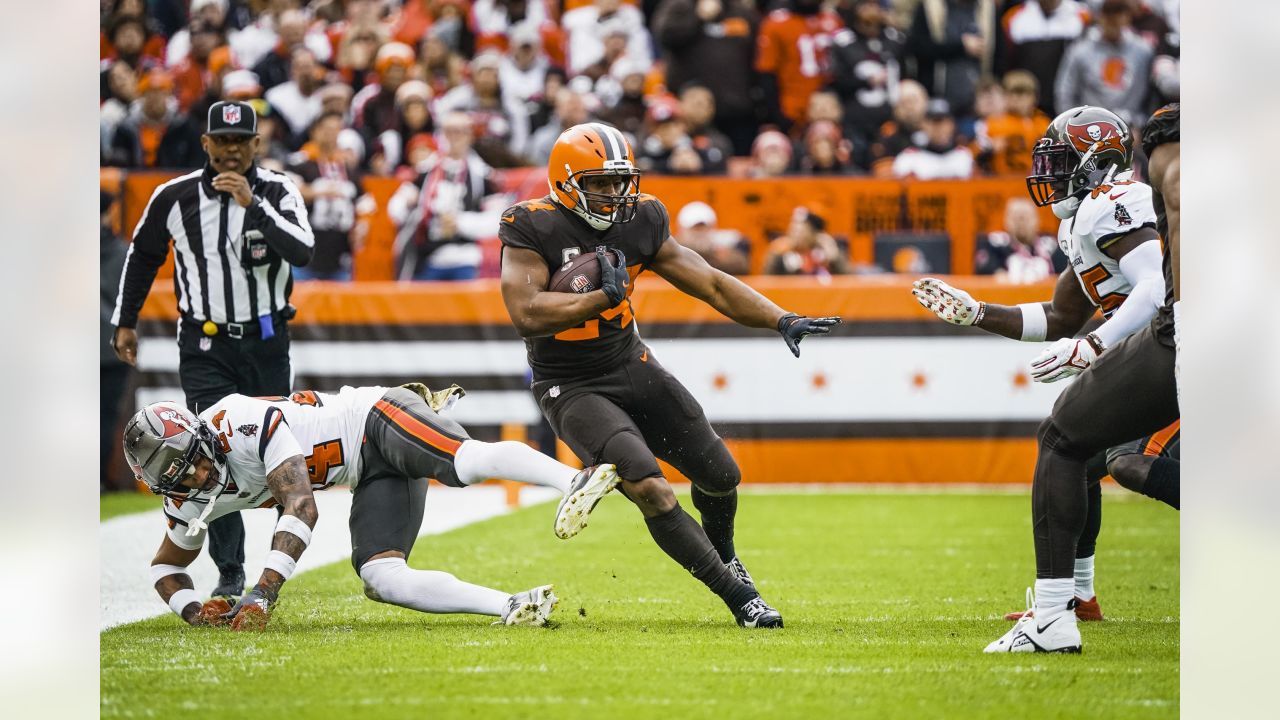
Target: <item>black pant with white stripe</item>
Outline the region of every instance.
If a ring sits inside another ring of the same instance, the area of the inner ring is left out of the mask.
[[[288,326],[278,322],[274,338],[264,340],[256,333],[238,339],[229,337],[223,332],[211,337],[205,336],[195,324],[180,323],[179,340],[179,375],[187,406],[198,414],[228,395],[237,393],[252,396],[289,395],[291,388]],[[235,512],[216,519],[209,525],[209,553],[222,575],[239,571],[244,563],[244,527],[240,512]]]

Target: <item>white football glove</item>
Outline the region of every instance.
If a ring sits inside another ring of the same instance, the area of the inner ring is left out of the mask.
[[[1035,382],[1050,383],[1081,373],[1089,367],[1097,358],[1097,353],[1091,344],[1085,339],[1062,338],[1056,341],[1030,363],[1030,375]]]
[[[984,310],[983,303],[975,300],[966,292],[935,278],[923,278],[913,283],[912,293],[920,305],[932,312],[941,319],[954,325],[969,326],[981,319]]]

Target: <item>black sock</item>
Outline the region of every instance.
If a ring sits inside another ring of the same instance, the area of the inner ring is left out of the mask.
[[[724,601],[733,611],[758,595],[735,577],[720,558],[700,525],[678,505],[670,511],[658,516],[646,518],[648,529],[659,547]]]
[[[1176,509],[1180,509],[1180,461],[1165,457],[1158,457],[1152,465],[1142,489],[1143,494],[1163,502]]]
[[[1076,548],[1076,559],[1086,558],[1095,555],[1096,541],[1100,531],[1102,511],[1102,495],[1100,481],[1095,480],[1088,486],[1087,493],[1088,508],[1084,527]]]
[[[727,563],[736,555],[734,544],[734,523],[737,507],[737,495],[736,488],[727,495],[719,496],[709,495],[694,485],[691,492],[692,502],[701,515],[702,526],[706,534],[722,560]]]

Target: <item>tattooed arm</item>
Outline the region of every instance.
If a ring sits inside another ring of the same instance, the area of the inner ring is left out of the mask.
[[[267,477],[267,483],[272,495],[283,508],[283,515],[272,540],[272,550],[284,553],[295,561],[299,559],[308,543],[295,533],[279,529],[291,515],[312,530],[318,519],[318,511],[313,495],[305,461],[300,454],[286,460],[274,469]],[[268,590],[273,598],[287,577],[269,567],[264,570],[256,586]]]

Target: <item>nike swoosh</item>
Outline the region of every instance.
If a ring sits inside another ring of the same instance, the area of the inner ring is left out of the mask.
[[[1111,201],[1114,201],[1126,194],[1129,191],[1127,191],[1116,194],[1108,195],[1108,196]]]
[[[503,215],[502,220],[510,223],[514,223],[515,219],[514,215],[507,215],[509,216],[504,216]]]
[[[1037,632],[1043,634],[1048,628],[1061,619],[1061,616],[1055,618],[1043,626],[1037,625]]]
[[[646,349],[640,358],[641,362],[647,362],[648,353]]]

